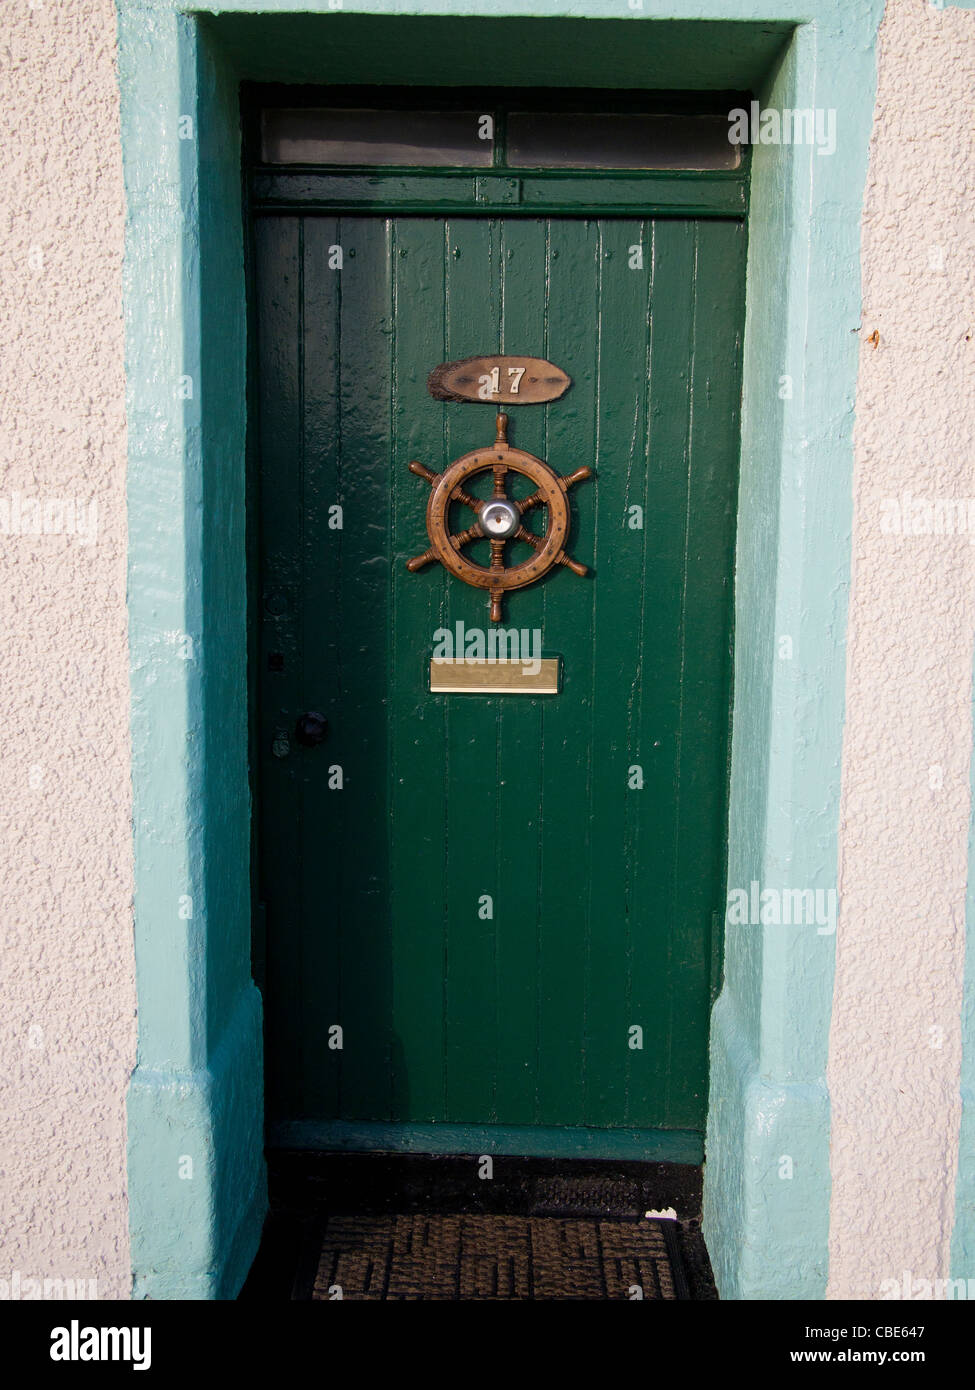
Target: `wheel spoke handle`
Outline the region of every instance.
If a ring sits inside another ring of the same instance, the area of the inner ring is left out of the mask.
[[[514,504],[522,515],[533,508],[544,503],[545,499],[544,494],[539,490],[527,498],[521,501],[516,500]]]
[[[485,504],[485,500],[473,497],[461,488],[457,487],[451,494],[451,498],[462,503],[478,514]]]
[[[588,567],[576,561],[565,552],[563,550],[556,558],[556,563],[569,568],[572,572],[581,577],[585,577],[589,572]]]
[[[541,549],[544,545],[544,540],[529,531],[522,525],[518,529],[515,533],[514,538],[527,543],[536,550]]]
[[[435,486],[441,475],[431,470],[417,460],[412,460],[408,465],[409,471],[429,482],[430,486]]]
[[[455,549],[458,549],[471,541],[480,538],[483,534],[478,524],[456,535],[451,535],[450,540]]]
[[[574,471],[573,473],[562,478],[562,481],[567,488],[579,482],[589,478],[593,475],[593,470],[587,466],[582,466]]]
[[[417,572],[425,566],[438,558],[436,550],[432,547],[426,551],[426,552],[407,561],[407,569],[411,572]]]

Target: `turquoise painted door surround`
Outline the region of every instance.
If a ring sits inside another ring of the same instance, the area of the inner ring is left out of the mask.
[[[134,1290],[138,1297],[228,1297],[236,1291],[255,1249],[262,1215],[260,1001],[250,981],[244,477],[246,345],[238,99],[240,81],[497,82],[496,54],[505,52],[519,80],[556,85],[752,89],[764,105],[837,108],[841,135],[830,159],[807,147],[756,147],[752,164],[735,613],[735,713],[729,819],[729,883],[746,885],[786,863],[805,887],[834,883],[842,707],[861,202],[875,87],[874,47],[881,0],[696,0],[693,20],[679,0],[647,0],[639,13],[613,0],[535,0],[529,22],[519,0],[348,0],[338,15],[321,0],[298,15],[277,0],[223,0],[220,15],[195,16],[167,0],[118,0],[123,153],[128,209],[125,276],[128,365],[130,614],[139,1056],[128,1099],[129,1192]],[[723,1297],[820,1297],[826,1287],[830,1119],[824,1078],[832,978],[832,938],[770,939],[748,929],[727,933],[724,988],[713,1015],[704,1228]],[[194,1184],[179,1181],[178,1157],[190,1151],[202,1156]],[[171,632],[195,635],[195,661],[176,660]],[[774,662],[775,637],[792,635],[796,660]],[[777,1158],[791,1153],[799,1181],[777,1181]],[[199,385],[189,401],[172,388],[186,374]],[[192,924],[178,916],[177,898],[194,898]],[[193,117],[193,139],[179,139],[179,115]],[[796,383],[791,398],[777,392],[781,375]]]

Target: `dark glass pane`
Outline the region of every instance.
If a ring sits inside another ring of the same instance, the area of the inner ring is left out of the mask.
[[[734,169],[740,163],[740,147],[729,142],[730,122],[724,115],[660,115],[641,113],[542,113],[520,112],[508,116],[507,164],[512,167],[630,169]]]
[[[265,109],[262,113],[262,161],[271,164],[395,165],[402,166],[491,166],[493,155],[493,139],[481,139],[482,129],[493,133],[493,122],[476,112],[426,112],[391,110],[336,110],[324,108]]]

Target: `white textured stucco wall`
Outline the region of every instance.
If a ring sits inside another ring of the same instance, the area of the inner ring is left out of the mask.
[[[969,803],[972,653],[975,615],[975,536],[883,532],[899,518],[886,500],[974,498],[975,380],[975,12],[931,7],[925,0],[890,0],[880,36],[879,85],[863,224],[863,310],[855,440],[854,529],[840,853],[841,910],[829,1070],[832,1110],[832,1195],[829,1297],[877,1298],[884,1280],[934,1280],[947,1277],[958,1140],[961,997]],[[926,527],[925,517],[911,506],[911,526]]]
[[[112,0],[5,0],[0,48],[5,166],[0,244],[0,310],[5,340],[0,376],[0,521],[3,756],[0,760],[2,1143],[0,1147],[0,1278],[96,1279],[98,1297],[126,1296],[129,1282],[125,1191],[124,1092],[134,1058],[124,547],[124,397],[120,278],[123,222]],[[945,1276],[957,1138],[958,1025],[968,813],[975,550],[964,537],[888,535],[879,530],[884,498],[971,496],[975,341],[972,91],[975,86],[975,12],[933,8],[923,0],[891,0],[882,33],[879,99],[865,214],[863,334],[880,333],[877,349],[863,341],[856,438],[855,523],[841,854],[842,905],[830,1063],[833,1116],[832,1296],[876,1297],[882,1278]],[[51,503],[48,520],[61,534],[24,535],[25,498]],[[93,544],[66,530],[68,502],[88,527],[95,504]]]
[[[125,590],[125,446],[121,269],[123,218],[113,0],[4,0],[0,32],[4,178],[0,190],[0,568],[0,884],[0,1077],[0,1278],[95,1279],[97,1297],[127,1297],[130,1285],[124,1157],[124,1093],[135,1055]],[[31,499],[47,504],[48,534],[31,534]],[[85,530],[94,521],[94,541],[86,543],[76,529],[79,515]]]

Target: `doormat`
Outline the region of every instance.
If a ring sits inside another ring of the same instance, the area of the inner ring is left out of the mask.
[[[330,1216],[323,1229],[310,1297],[316,1301],[358,1300],[374,1301],[665,1300],[690,1299],[674,1221],[641,1219],[591,1219],[483,1214],[387,1214]]]

